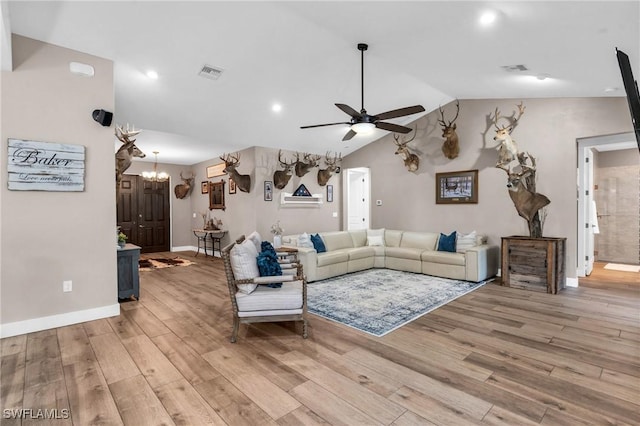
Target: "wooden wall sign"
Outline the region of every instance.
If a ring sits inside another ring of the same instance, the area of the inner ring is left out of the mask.
[[[74,145],[12,139],[8,139],[8,190],[66,191],[84,191],[85,147],[81,145]]]

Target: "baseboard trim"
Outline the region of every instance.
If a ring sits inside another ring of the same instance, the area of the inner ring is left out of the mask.
[[[567,277],[566,280],[566,287],[577,287],[579,286],[579,282],[578,278],[571,278]]]
[[[197,251],[197,247],[193,246],[176,246],[178,247],[173,247],[171,248],[171,252],[190,251],[198,252]]]
[[[90,321],[120,315],[120,306],[117,302],[116,304],[84,310],[71,312],[60,314],[4,324],[0,324],[0,338],[10,337],[23,334],[50,329]]]

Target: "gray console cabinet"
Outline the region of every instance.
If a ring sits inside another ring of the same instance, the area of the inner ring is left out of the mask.
[[[141,247],[131,244],[127,244],[124,248],[117,250],[118,274],[118,299],[126,299],[132,296],[139,300],[139,260]]]

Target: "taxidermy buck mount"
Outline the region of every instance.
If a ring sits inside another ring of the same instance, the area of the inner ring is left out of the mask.
[[[183,182],[182,184],[177,184],[174,189],[175,196],[179,199],[183,199],[187,197],[191,192],[193,188],[194,178],[195,180],[195,175],[191,174],[192,177],[184,178],[181,171],[180,176]]]
[[[303,154],[304,161],[300,161],[299,154],[300,153],[296,153],[295,171],[296,177],[302,177],[309,172],[311,168],[319,166],[317,165],[321,157],[320,155],[313,155],[306,153]]]
[[[317,181],[320,186],[325,186],[333,174],[339,167],[337,163],[342,162],[341,154],[336,153],[332,159],[330,155],[330,151],[328,151],[325,156],[325,163],[327,167],[324,169],[319,169],[317,175]]]
[[[122,126],[116,125],[115,134],[118,140],[120,140],[123,144],[118,150],[115,155],[116,165],[115,163],[116,177],[116,189],[119,190],[123,173],[130,167],[133,157],[144,158],[145,154],[134,144],[136,140],[132,138],[139,134],[141,130],[135,130],[135,126],[130,130],[128,123],[125,131]]]
[[[236,169],[239,164],[240,154],[238,153],[234,155],[233,154],[225,155],[218,157],[225,162],[225,167],[223,171],[229,175],[233,179],[240,191],[248,193],[250,192],[251,184],[251,176],[247,174],[239,174]]]
[[[413,172],[417,171],[419,167],[419,157],[415,154],[410,152],[408,148],[407,149],[407,144],[415,139],[416,134],[415,131],[412,138],[408,140],[404,140],[400,143],[400,136],[395,134],[393,136],[395,143],[397,147],[395,154],[400,156],[404,161],[404,165],[407,167],[408,171]]]
[[[518,110],[518,117],[516,117],[515,110],[511,117],[503,117],[508,120],[509,124],[498,128],[498,121],[501,117],[497,106],[492,121],[496,130],[496,134],[494,140],[501,143],[498,147],[498,159],[497,166],[503,166],[507,165],[516,159],[518,154],[518,147],[515,141],[511,137],[511,133],[517,125],[519,121],[518,121],[524,113],[525,108],[522,102],[517,106]]]
[[[539,210],[549,204],[550,200],[544,195],[536,192],[536,159],[527,152],[517,152],[517,148],[510,135],[524,111],[522,103],[518,106],[519,114],[515,119],[515,111],[510,126],[496,127],[496,136],[493,140],[500,140],[502,144],[499,151],[499,157],[496,167],[503,170],[507,173],[507,186],[510,197],[519,215],[528,222],[530,238],[542,238],[542,223]],[[494,125],[500,114],[496,107]],[[515,159],[518,163],[513,169],[510,165]]]
[[[275,171],[273,177],[274,187],[281,190],[286,187],[292,176],[292,169],[295,163],[294,161],[289,162],[285,161],[282,161],[282,153],[280,149],[278,155],[278,160],[280,164],[284,169]]]
[[[439,110],[441,119],[437,121],[442,127],[442,135],[445,139],[445,140],[442,146],[442,151],[447,159],[455,159],[459,154],[459,140],[456,131],[457,126],[456,126],[455,122],[458,117],[460,108],[459,107],[459,102],[456,98],[456,114],[452,121],[445,122],[443,107],[439,106]]]

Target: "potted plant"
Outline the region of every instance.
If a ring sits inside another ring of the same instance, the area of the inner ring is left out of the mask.
[[[274,224],[271,227],[271,233],[274,234],[274,242],[273,244],[274,248],[280,248],[282,245],[282,235],[284,231],[282,227],[280,225],[280,221],[276,221],[278,222]]]
[[[119,232],[117,238],[118,245],[121,249],[125,247],[127,238],[128,238],[125,233]]]

